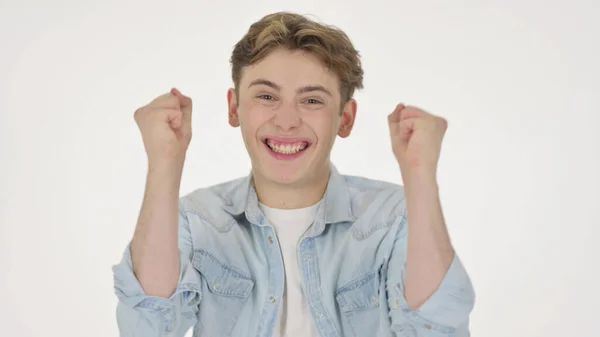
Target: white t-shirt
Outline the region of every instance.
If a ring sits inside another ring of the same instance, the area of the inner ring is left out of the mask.
[[[274,228],[280,245],[285,271],[285,277],[284,290],[279,317],[276,324],[273,337],[319,337],[316,329],[310,309],[303,293],[302,281],[297,258],[297,245],[301,237],[312,224],[319,204],[300,209],[287,210],[270,208],[260,203],[261,210]]]

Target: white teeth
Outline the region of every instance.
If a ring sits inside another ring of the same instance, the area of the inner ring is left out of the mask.
[[[283,145],[275,144],[269,141],[267,141],[267,145],[275,152],[276,152],[284,154],[294,154],[301,151],[305,149],[307,145],[305,143],[294,145]]]

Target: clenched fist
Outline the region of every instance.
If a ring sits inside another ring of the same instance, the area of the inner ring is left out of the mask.
[[[192,134],[191,125],[192,101],[189,97],[182,95],[180,91],[174,88],[170,92],[160,96],[147,105],[137,110],[134,115],[135,120],[141,132],[148,159],[149,165],[160,165],[167,164],[174,162],[182,164],[185,159],[185,154],[190,143]]]
[[[407,174],[416,170],[419,171],[433,174],[436,172],[441,150],[442,143],[447,127],[447,120],[429,113],[415,107],[399,104],[393,112],[388,117],[392,146],[395,155],[398,161],[403,174]]]

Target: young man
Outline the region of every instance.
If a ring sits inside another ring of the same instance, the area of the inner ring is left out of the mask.
[[[362,87],[363,73],[357,51],[343,32],[292,13],[274,13],[254,24],[233,50],[232,61],[234,88],[228,91],[229,124],[240,129],[253,166],[250,176],[201,189],[179,199],[179,188],[186,152],[191,136],[192,100],[174,88],[134,114],[144,141],[149,167],[145,196],[135,233],[121,263],[114,267],[115,287],[118,298],[118,325],[122,336],[183,336],[193,326],[195,336],[287,336],[469,336],[468,323],[474,300],[473,288],[449,240],[441,210],[436,179],[436,167],[447,122],[419,109],[399,104],[389,116],[389,133],[405,187],[364,178],[341,175],[330,162],[330,153],[336,137],[349,137],[358,108],[352,93]]]

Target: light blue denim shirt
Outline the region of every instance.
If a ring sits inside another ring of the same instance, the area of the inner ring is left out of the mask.
[[[330,180],[313,224],[299,241],[297,254],[304,290],[318,333],[323,337],[422,336],[469,337],[469,316],[474,304],[474,291],[470,280],[458,257],[454,259],[439,288],[417,311],[409,310],[404,295],[407,243],[406,203],[403,187],[390,183],[340,174],[332,164]],[[134,275],[128,246],[120,263],[113,267],[115,290],[118,297],[117,320],[121,336],[184,336],[191,327],[197,337],[267,337],[272,335],[278,314],[284,287],[284,268],[276,233],[260,210],[252,180],[250,176],[206,188],[198,189],[180,199],[179,240],[181,259],[180,281],[175,292],[169,299],[147,296]]]

